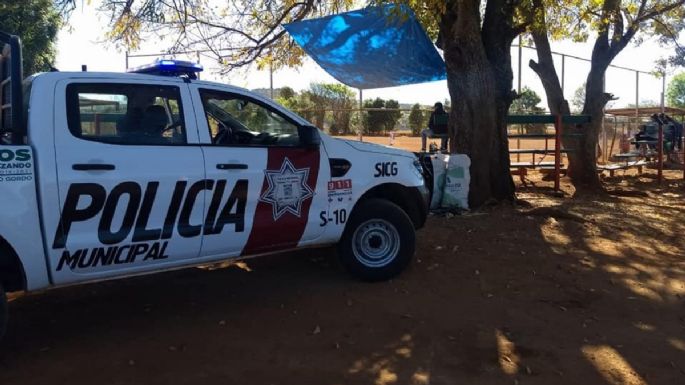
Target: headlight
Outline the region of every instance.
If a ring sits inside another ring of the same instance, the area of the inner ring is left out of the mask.
[[[421,163],[418,159],[413,160],[413,164],[418,173],[422,178],[423,176],[423,167]]]

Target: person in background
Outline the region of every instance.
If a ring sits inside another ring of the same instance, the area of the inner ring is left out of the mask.
[[[445,111],[442,103],[438,102],[434,106],[434,110],[431,114],[429,119],[428,128],[421,130],[421,152],[425,152],[427,139],[429,137],[441,137],[441,145],[440,150],[446,152],[448,140],[448,113]]]

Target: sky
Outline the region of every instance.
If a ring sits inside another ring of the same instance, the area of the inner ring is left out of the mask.
[[[96,12],[97,0],[93,0],[90,4],[80,7],[74,11],[67,25],[58,34],[56,67],[63,71],[79,71],[82,65],[87,65],[89,71],[102,71],[123,72],[126,68],[126,52],[105,41],[104,35],[107,29],[108,18]],[[638,47],[631,45],[624,49],[612,64],[646,72],[639,75],[639,97],[641,102],[650,100],[658,103],[661,98],[662,80],[648,73],[654,72],[655,60],[670,55],[669,49],[661,47],[653,41],[647,41]],[[401,103],[430,105],[449,98],[446,81],[363,91],[363,99],[375,98],[396,99]],[[298,69],[284,69],[275,71],[273,76],[274,88],[288,86],[298,91],[305,89],[313,82],[333,83],[337,81],[329,75],[310,59],[306,59],[304,65]],[[216,62],[202,55],[199,62],[206,68],[201,78],[251,89],[260,88],[269,88],[270,78],[268,71],[259,71],[254,68],[224,76],[218,75]],[[635,72],[614,68],[607,71],[606,90],[620,99],[612,103],[614,108],[635,103],[636,80]],[[576,89],[583,84],[589,70],[589,63],[567,57],[565,61],[564,92],[567,99],[571,100]],[[528,68],[529,60],[535,58],[535,50],[524,48],[521,56],[522,66],[521,85],[535,90],[543,100],[540,106],[545,108],[544,89],[534,72]],[[586,58],[590,57],[592,47],[591,43],[576,43],[568,41],[553,42],[553,50],[565,54]],[[155,54],[163,51],[169,43],[158,39],[150,39],[142,44],[140,49],[130,54]],[[518,49],[512,46],[512,59],[514,74],[514,89],[518,88]],[[129,66],[133,67],[152,62],[156,56],[141,58],[129,58]],[[561,74],[561,56],[555,56],[557,70]],[[194,54],[192,57],[177,57],[197,61]]]

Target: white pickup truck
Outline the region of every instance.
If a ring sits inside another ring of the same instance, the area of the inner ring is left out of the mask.
[[[6,328],[8,309],[5,292],[36,290],[131,276],[306,247],[337,245],[339,258],[348,271],[362,280],[386,280],[404,270],[414,254],[415,231],[425,223],[429,192],[424,183],[422,167],[413,153],[387,147],[329,137],[303,119],[270,100],[240,88],[197,80],[197,64],[163,60],[129,73],[63,72],[40,73],[24,79],[21,73],[21,46],[18,37],[0,33],[0,46],[4,46],[0,60],[0,211],[4,214],[0,223],[0,337]]]

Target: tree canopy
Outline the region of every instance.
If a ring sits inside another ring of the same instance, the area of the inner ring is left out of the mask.
[[[134,49],[147,37],[154,36],[166,40],[167,51],[199,50],[216,59],[222,64],[225,71],[255,63],[261,67],[271,64],[275,67],[300,65],[304,52],[286,36],[282,24],[313,17],[337,13],[350,9],[355,0],[245,0],[218,2],[209,0],[175,0],[171,1],[155,0],[103,0],[99,10],[110,18],[110,27],[106,37],[117,44]],[[57,0],[63,3],[74,4],[76,0]]]
[[[685,71],[673,77],[669,84],[666,95],[667,101],[668,106],[673,107],[685,108]]]
[[[390,99],[386,100],[379,98],[371,100],[364,100],[363,107],[368,110],[364,112],[362,124],[366,134],[378,134],[393,130],[402,115],[401,111],[399,111],[399,103],[395,100]]]
[[[540,97],[535,91],[528,87],[523,87],[520,94],[518,96],[512,103],[509,110],[510,113],[522,114],[525,113],[539,113],[545,110],[538,106],[542,99]]]
[[[61,25],[61,17],[52,0],[3,0],[0,4],[0,26],[4,32],[18,35],[22,40],[23,47],[24,73],[28,75],[43,71],[49,71],[54,62],[55,56],[55,45],[57,34]]]
[[[311,83],[308,89],[298,94],[289,87],[279,88],[277,102],[294,111],[313,123],[321,129],[328,128],[329,133],[336,135],[347,135],[352,133],[351,128],[352,110],[355,106],[354,92],[347,86],[340,84],[318,83]]]
[[[419,103],[416,104],[412,105],[408,119],[408,123],[413,135],[418,136],[423,128],[426,128],[424,123],[425,119],[424,114]]]

